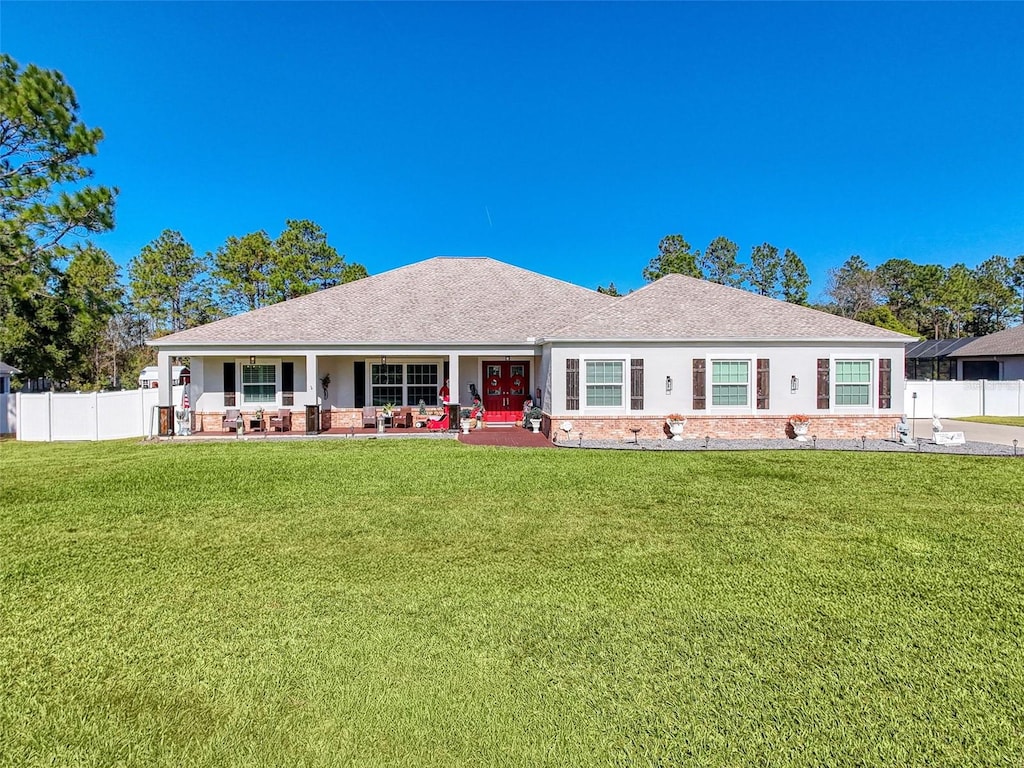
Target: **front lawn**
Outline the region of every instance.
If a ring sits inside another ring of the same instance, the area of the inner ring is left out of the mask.
[[[451,442],[340,440],[247,444],[2,444],[0,453],[0,765],[149,766],[1017,765],[1024,750],[1024,487],[1021,462],[1010,459],[801,451],[764,453],[612,452],[481,448]]]

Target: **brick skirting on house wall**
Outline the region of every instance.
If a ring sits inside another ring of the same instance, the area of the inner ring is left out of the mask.
[[[664,417],[594,417],[574,416],[552,419],[545,415],[542,429],[557,442],[578,439],[582,432],[585,439],[634,440],[633,428],[640,428],[637,439],[669,439]],[[794,436],[787,416],[687,416],[682,438],[755,439],[780,439]],[[893,415],[865,416],[810,415],[809,433],[824,439],[855,438],[883,439],[893,437],[893,429],[899,418]],[[558,426],[565,421],[572,422],[572,430],[568,435]]]
[[[572,416],[553,419],[545,413],[541,430],[556,442],[577,439],[583,434],[585,439],[633,440],[633,428],[639,428],[637,439],[669,439],[664,417],[612,417]],[[683,438],[754,439],[780,439],[793,436],[787,416],[686,416],[687,421],[683,431]],[[894,415],[862,416],[814,415],[809,413],[810,419],[809,434],[825,439],[855,438],[884,439],[892,437],[895,424],[900,420]],[[321,429],[360,429],[362,425],[362,409],[333,408],[321,412]],[[223,413],[203,413],[195,414],[195,431],[222,432]],[[306,432],[305,409],[292,411],[292,432]],[[568,436],[558,426],[566,420],[574,426]],[[243,418],[248,419],[253,411],[242,411]]]

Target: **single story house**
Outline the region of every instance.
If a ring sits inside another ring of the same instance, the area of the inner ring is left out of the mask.
[[[889,436],[903,411],[905,335],[829,314],[682,275],[668,275],[628,295],[614,297],[488,258],[438,257],[149,341],[158,351],[161,405],[170,405],[172,360],[190,358],[191,400],[199,429],[220,430],[224,409],[292,408],[292,429],[305,429],[306,406],[319,406],[320,429],[360,427],[363,405],[436,405],[440,387],[450,379],[451,400],[468,405],[473,392],[481,394],[488,423],[511,423],[520,418],[524,401],[539,388],[546,434],[564,440],[564,426],[593,438],[663,437],[666,415],[678,412],[688,419],[686,433],[714,437],[783,437],[792,414],[808,414],[813,434],[824,437]]]
[[[1009,329],[973,339],[948,355],[956,359],[960,370],[960,379],[975,381],[980,380],[1003,381],[1020,380],[1024,379],[1024,324]]]
[[[0,394],[7,394],[11,392],[11,386],[10,384],[12,376],[21,373],[21,371],[6,363],[0,362]]]

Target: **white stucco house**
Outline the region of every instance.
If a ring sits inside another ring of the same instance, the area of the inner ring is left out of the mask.
[[[1024,324],[995,333],[972,339],[948,355],[959,363],[959,379],[976,381],[983,379],[997,381],[1024,380]]]
[[[363,405],[435,405],[442,382],[450,378],[452,400],[467,404],[474,390],[482,395],[488,423],[513,422],[520,417],[524,400],[540,389],[545,431],[557,439],[564,420],[589,437],[647,437],[662,437],[666,415],[677,412],[688,419],[687,433],[717,437],[782,437],[793,414],[807,414],[817,436],[888,437],[903,411],[904,349],[907,335],[681,275],[669,275],[625,297],[613,297],[488,258],[439,257],[149,341],[157,348],[161,398],[167,398],[175,358],[190,358],[192,402],[200,429],[220,430],[224,409],[293,409],[293,429],[305,429],[306,406],[319,406],[320,429],[345,429],[359,425]]]

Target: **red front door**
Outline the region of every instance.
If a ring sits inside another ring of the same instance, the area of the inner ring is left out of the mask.
[[[514,422],[521,419],[523,404],[529,396],[529,361],[484,361],[483,366],[484,372],[483,403],[485,410],[485,422]]]

